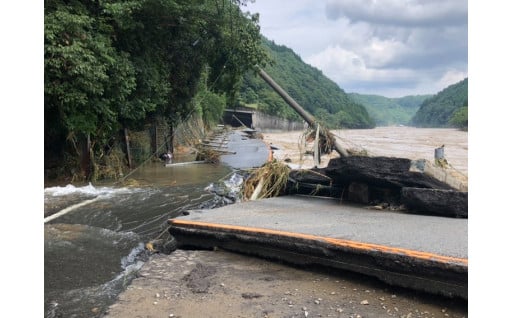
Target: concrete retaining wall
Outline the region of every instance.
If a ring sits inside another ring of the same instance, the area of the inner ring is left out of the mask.
[[[261,132],[283,131],[303,130],[308,127],[306,121],[293,121],[266,114],[259,112],[255,112],[253,115],[253,124],[254,128],[263,131]]]
[[[236,110],[230,109],[226,109],[223,118],[223,124],[235,127],[239,127],[243,125],[247,127],[259,130],[263,132],[282,131],[304,130],[307,126],[306,121],[293,121],[264,113],[248,108],[241,108]]]

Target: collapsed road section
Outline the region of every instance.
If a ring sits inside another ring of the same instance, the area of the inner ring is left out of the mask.
[[[321,265],[337,270],[347,270],[375,277],[389,284],[444,296],[468,299],[468,276],[467,219],[422,215],[413,215],[392,211],[376,211],[353,205],[342,203],[338,200],[307,196],[293,195],[245,202],[211,210],[191,210],[189,215],[169,220],[169,233],[175,237],[182,248],[219,248],[300,265]]]
[[[235,169],[248,169],[262,166],[265,162],[269,161],[271,154],[269,146],[261,139],[256,137],[257,131],[252,129],[232,129],[228,127],[220,127],[213,135],[203,140],[200,144],[196,146],[198,154],[196,160],[202,162],[222,163]]]

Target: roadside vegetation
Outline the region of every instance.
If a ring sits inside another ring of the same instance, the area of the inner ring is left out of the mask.
[[[244,73],[256,65],[265,65],[267,56],[260,44],[258,16],[244,14],[240,8],[244,6],[245,0],[219,0],[213,1],[191,0],[109,0],[103,1],[67,0],[45,0],[44,36],[45,170],[59,167],[59,174],[73,174],[84,179],[102,178],[98,168],[116,153],[115,149],[121,147],[123,129],[141,130],[157,117],[164,118],[172,127],[198,113],[207,126],[217,123],[225,106],[234,102],[238,93],[240,80]]]

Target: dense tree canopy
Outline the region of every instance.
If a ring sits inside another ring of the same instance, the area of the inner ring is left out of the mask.
[[[459,109],[468,105],[468,77],[460,82],[449,86],[432,97],[427,99],[421,104],[419,109],[412,119],[412,125],[419,127],[448,127],[451,125],[450,120]]]
[[[44,56],[45,74],[44,92],[45,106],[45,153],[63,153],[71,143],[79,153],[79,145],[88,139],[98,151],[111,140],[122,127],[137,128],[156,115],[161,115],[174,125],[196,111],[205,115],[207,119],[215,119],[214,113],[221,112],[226,102],[235,100],[240,80],[244,73],[258,64],[265,63],[266,55],[260,44],[258,16],[244,13],[240,8],[246,1],[226,0],[100,0],[96,1],[76,0],[45,0]],[[201,89],[202,99],[193,99]],[[208,109],[209,105],[214,105],[214,111]]]
[[[319,120],[323,122],[330,128],[370,128],[375,126],[374,122],[369,116],[365,108],[351,99],[337,84],[323,75],[321,71],[303,62],[299,56],[286,46],[278,45],[273,42],[263,38],[263,44],[273,61],[263,69],[294,99],[305,109]],[[246,104],[256,104],[259,109],[267,113],[290,119],[300,119],[293,109],[266,83],[257,75],[253,72],[246,72],[240,94],[241,101]]]
[[[465,105],[454,112],[449,121],[449,124],[453,126],[462,130],[468,130],[468,107],[466,102]]]

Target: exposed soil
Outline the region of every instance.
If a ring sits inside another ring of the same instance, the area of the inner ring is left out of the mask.
[[[118,302],[110,307],[106,317],[261,317],[392,317],[467,317],[467,302],[456,299],[447,299],[391,287],[373,279],[356,275],[346,272],[334,272],[318,268],[306,270],[286,265],[222,251],[194,251],[178,250],[170,255],[154,255],[140,271],[140,277],[135,279],[125,292],[120,295]]]

